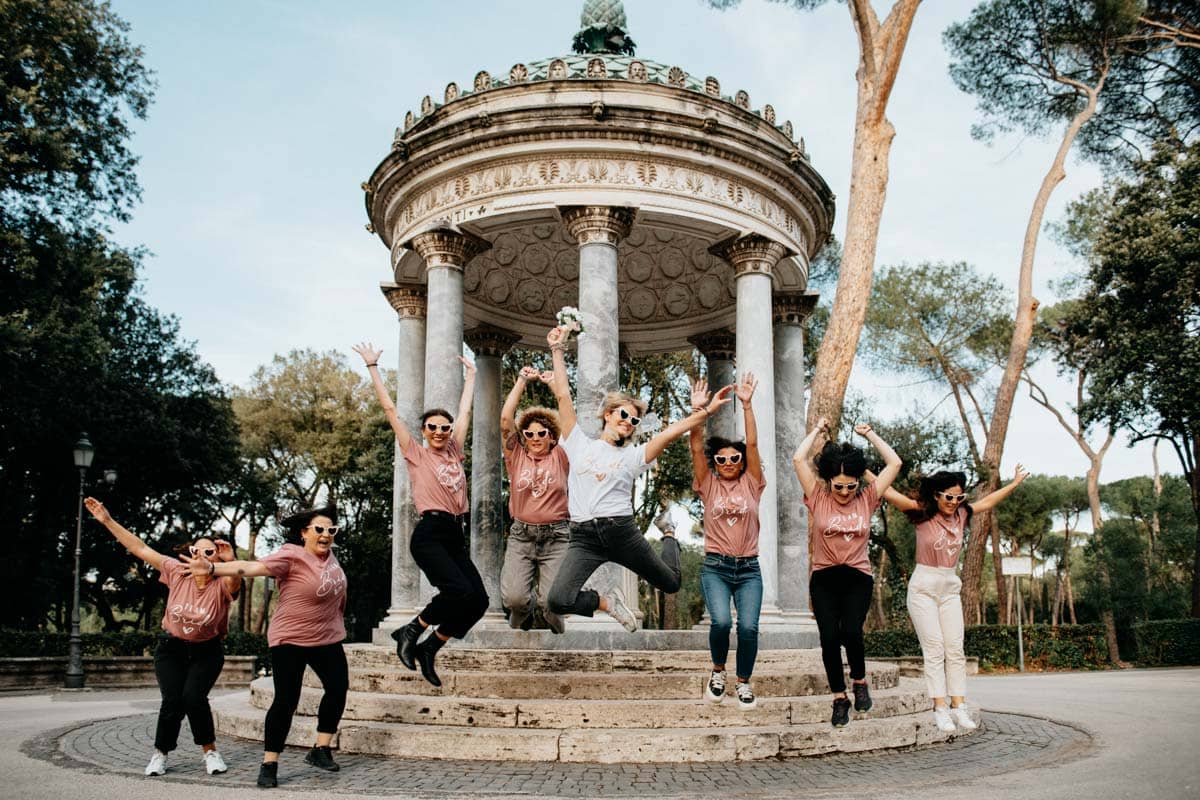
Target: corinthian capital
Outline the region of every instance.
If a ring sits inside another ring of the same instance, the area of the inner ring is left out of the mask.
[[[774,324],[802,325],[813,311],[820,296],[818,292],[790,291],[774,293],[772,299],[773,320]]]
[[[788,250],[781,244],[758,234],[751,234],[729,239],[712,246],[709,252],[733,265],[736,278],[746,274],[764,274],[770,276],[777,262],[788,254]]]
[[[485,325],[464,332],[464,340],[477,356],[487,356],[502,357],[520,340],[519,336],[511,332],[490,326]]]
[[[472,258],[491,247],[490,243],[483,239],[461,230],[447,226],[432,229],[416,235],[404,245],[415,250],[425,262],[427,270],[443,267],[461,270]]]
[[[602,206],[566,206],[559,209],[563,221],[569,232],[579,244],[603,243],[615,246],[628,235],[636,214],[636,209],[624,207]]]
[[[380,289],[400,319],[409,318],[426,318],[426,288],[423,284],[411,283],[385,283],[380,283]]]

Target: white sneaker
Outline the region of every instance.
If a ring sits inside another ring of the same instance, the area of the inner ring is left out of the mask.
[[[957,727],[968,731],[977,729],[977,724],[971,719],[966,703],[962,705],[951,709],[950,713]]]
[[[155,750],[143,773],[147,776],[160,776],[166,773],[167,765],[167,755],[159,752]]]
[[[210,775],[225,773],[228,768],[222,757],[216,749],[204,752],[204,760],[206,771]]]
[[[743,711],[748,711],[756,707],[756,699],[748,681],[744,682],[738,681],[735,686],[735,690],[738,700],[738,708]]]
[[[724,670],[718,671],[715,670],[710,672],[710,678],[706,685],[704,694],[706,699],[713,703],[719,704],[723,701],[726,690],[725,674]]]
[[[945,706],[934,708],[933,715],[935,723],[939,730],[946,733],[952,733],[956,730],[954,722],[951,718],[949,710]]]
[[[637,628],[637,620],[634,614],[625,603],[622,593],[618,589],[614,589],[606,596],[607,612],[614,620],[618,622],[629,632],[635,632]]]

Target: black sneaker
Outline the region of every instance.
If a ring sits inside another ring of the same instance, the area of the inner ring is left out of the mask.
[[[330,746],[314,746],[305,757],[305,762],[311,765],[330,772],[336,772],[340,770],[340,766],[334,761]]]
[[[835,727],[843,727],[847,725],[849,721],[849,714],[851,707],[851,703],[849,699],[845,698],[834,698],[832,705],[832,711],[831,724]]]
[[[257,781],[258,786],[264,788],[275,788],[278,784],[277,778],[278,766],[278,762],[265,762],[260,765],[260,769]]]
[[[873,702],[870,696],[869,687],[867,683],[853,683],[852,688],[854,697],[854,701],[853,705],[856,712],[867,712],[872,708]]]

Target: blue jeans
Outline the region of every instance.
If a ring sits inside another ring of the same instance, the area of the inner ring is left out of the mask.
[[[741,558],[706,552],[700,574],[701,587],[711,621],[709,641],[713,665],[724,665],[727,659],[732,619],[730,607],[731,598],[737,610],[737,638],[736,667],[737,677],[747,679],[751,677],[758,650],[758,626],[763,594],[763,582],[757,557]]]

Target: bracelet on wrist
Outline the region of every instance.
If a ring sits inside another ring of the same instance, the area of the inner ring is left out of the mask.
[[[216,563],[210,562],[210,566],[209,575],[210,577],[215,575],[215,564]]]
[[[378,366],[378,362],[374,362],[370,363],[367,363],[366,366],[368,368],[372,367],[376,367]]]

